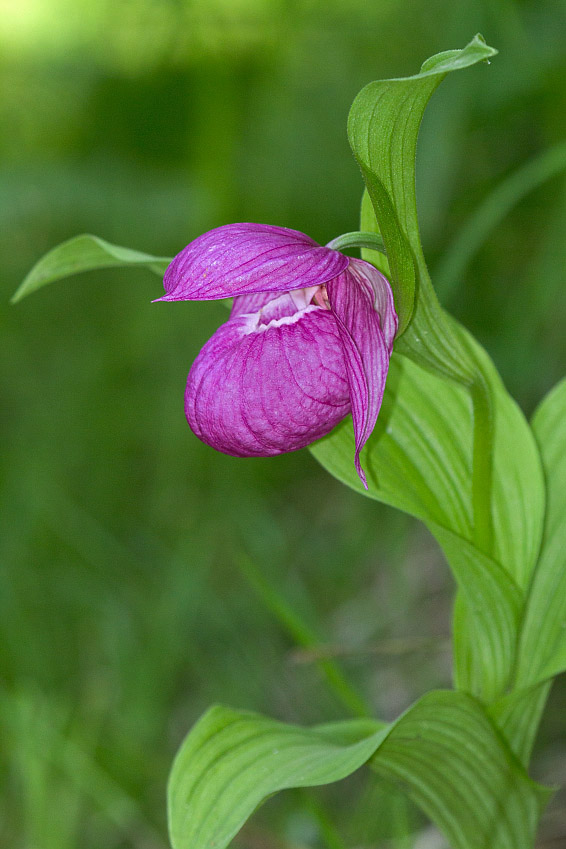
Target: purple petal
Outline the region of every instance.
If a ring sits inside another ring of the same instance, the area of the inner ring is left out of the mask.
[[[350,410],[350,393],[345,366],[342,340],[335,318],[330,311],[312,305],[298,312],[291,297],[286,294],[273,300],[260,312],[254,315],[238,315],[222,325],[200,352],[189,374],[185,397],[185,412],[191,428],[204,442],[225,453],[237,456],[269,456],[301,448],[328,433]]]
[[[363,484],[367,488],[366,478],[360,463],[360,452],[374,428],[382,401],[392,345],[397,325],[392,296],[388,282],[373,266],[361,260],[351,259],[348,269],[341,275],[326,284],[330,304],[336,319],[343,345],[350,393],[355,440],[355,465]],[[382,313],[375,310],[376,305]]]
[[[168,266],[164,278],[166,294],[161,300],[201,300],[216,299],[254,293],[280,292],[322,284],[339,274],[348,266],[349,258],[339,252],[319,245],[303,233],[286,228],[250,223],[242,223],[222,226],[201,235],[181,251]]]
[[[275,292],[270,292],[266,293],[255,293],[248,295],[237,296],[234,300],[230,316],[232,318],[239,315],[245,314],[256,313],[272,301],[281,297],[281,293]],[[302,289],[294,290],[289,293],[291,300],[289,304],[294,306],[294,312],[304,309],[311,304],[315,292],[322,288],[319,286],[314,286],[306,289]]]
[[[275,292],[264,292],[260,293],[254,293],[247,295],[235,296],[230,314],[230,318],[245,314],[252,314],[257,312],[272,300],[279,297],[281,293]]]
[[[383,333],[389,354],[391,354],[395,337],[398,327],[398,320],[394,304],[392,289],[386,277],[371,264],[363,260],[351,258],[349,268],[353,272],[360,282],[364,280],[364,287],[369,293],[368,286],[373,293],[373,303],[374,309],[380,317],[380,326]]]

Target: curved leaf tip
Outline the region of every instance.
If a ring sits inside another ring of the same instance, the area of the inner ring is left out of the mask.
[[[498,50],[488,45],[482,35],[478,33],[464,48],[444,51],[429,58],[423,63],[419,76],[427,74],[444,73],[454,70],[464,68],[483,61],[489,62],[490,58],[498,54]]]
[[[11,299],[11,303],[16,303],[28,295],[51,282],[86,271],[114,267],[144,266],[162,278],[170,258],[155,256],[110,243],[99,237],[89,234],[82,234],[60,244],[41,257],[28,274]]]
[[[407,77],[373,81],[363,87],[354,100],[348,116],[348,135],[353,154],[360,167],[374,211],[378,228],[384,240],[399,321],[398,338],[402,336],[411,321],[419,298],[429,297],[430,282],[425,264],[419,232],[415,191],[415,161],[418,132],[426,106],[436,88],[448,73],[487,60],[498,52],[478,34],[462,49],[442,52],[426,60],[419,73]]]

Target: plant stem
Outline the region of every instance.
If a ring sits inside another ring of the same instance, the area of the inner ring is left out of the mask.
[[[360,247],[375,250],[384,254],[386,253],[383,240],[379,234],[369,232],[353,231],[340,235],[327,244],[327,247],[339,251],[350,248]]]

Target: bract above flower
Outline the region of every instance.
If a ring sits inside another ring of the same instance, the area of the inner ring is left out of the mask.
[[[365,487],[367,482],[360,464],[360,452],[373,430],[380,409],[397,322],[391,289],[385,277],[370,264],[317,244],[305,234],[285,228],[249,223],[225,225],[201,235],[181,251],[168,266],[164,279],[166,294],[160,301],[201,300],[235,297],[230,317],[202,348],[189,373],[185,396],[185,412],[191,428],[200,439],[220,451],[237,456],[268,456],[302,448],[331,431],[351,411],[355,437],[355,466]]]

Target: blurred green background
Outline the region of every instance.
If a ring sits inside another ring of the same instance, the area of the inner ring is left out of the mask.
[[[301,229],[322,242],[356,227],[362,183],[348,147],[345,126],[348,108],[359,88],[373,79],[414,73],[429,54],[465,44],[479,30],[501,53],[491,64],[453,75],[435,96],[423,125],[418,160],[418,192],[424,245],[442,299],[489,349],[510,388],[528,413],[566,369],[566,321],[566,0],[374,0],[1,0],[0,31],[1,480],[0,485],[0,846],[21,849],[164,849],[166,841],[164,790],[171,759],[185,732],[210,702],[220,701],[306,724],[343,717],[347,712],[316,660],[331,656],[374,713],[391,719],[428,688],[450,685],[449,631],[452,584],[435,544],[415,522],[347,491],[322,471],[306,451],[268,460],[239,460],[216,454],[193,437],[183,418],[183,389],[190,362],[226,314],[219,304],[151,304],[161,293],[160,282],[146,271],[102,272],[55,284],[12,308],[7,300],[36,259],[58,242],[85,231],[143,251],[172,256],[200,232],[230,221],[262,221]],[[247,849],[441,848],[444,843],[391,788],[361,773],[337,788],[284,795],[264,806],[236,842]],[[557,684],[540,737],[533,773],[547,784],[566,780],[563,680]],[[257,571],[317,636],[319,650],[302,652],[258,584]],[[565,798],[558,796],[545,817],[540,846],[566,847]]]

